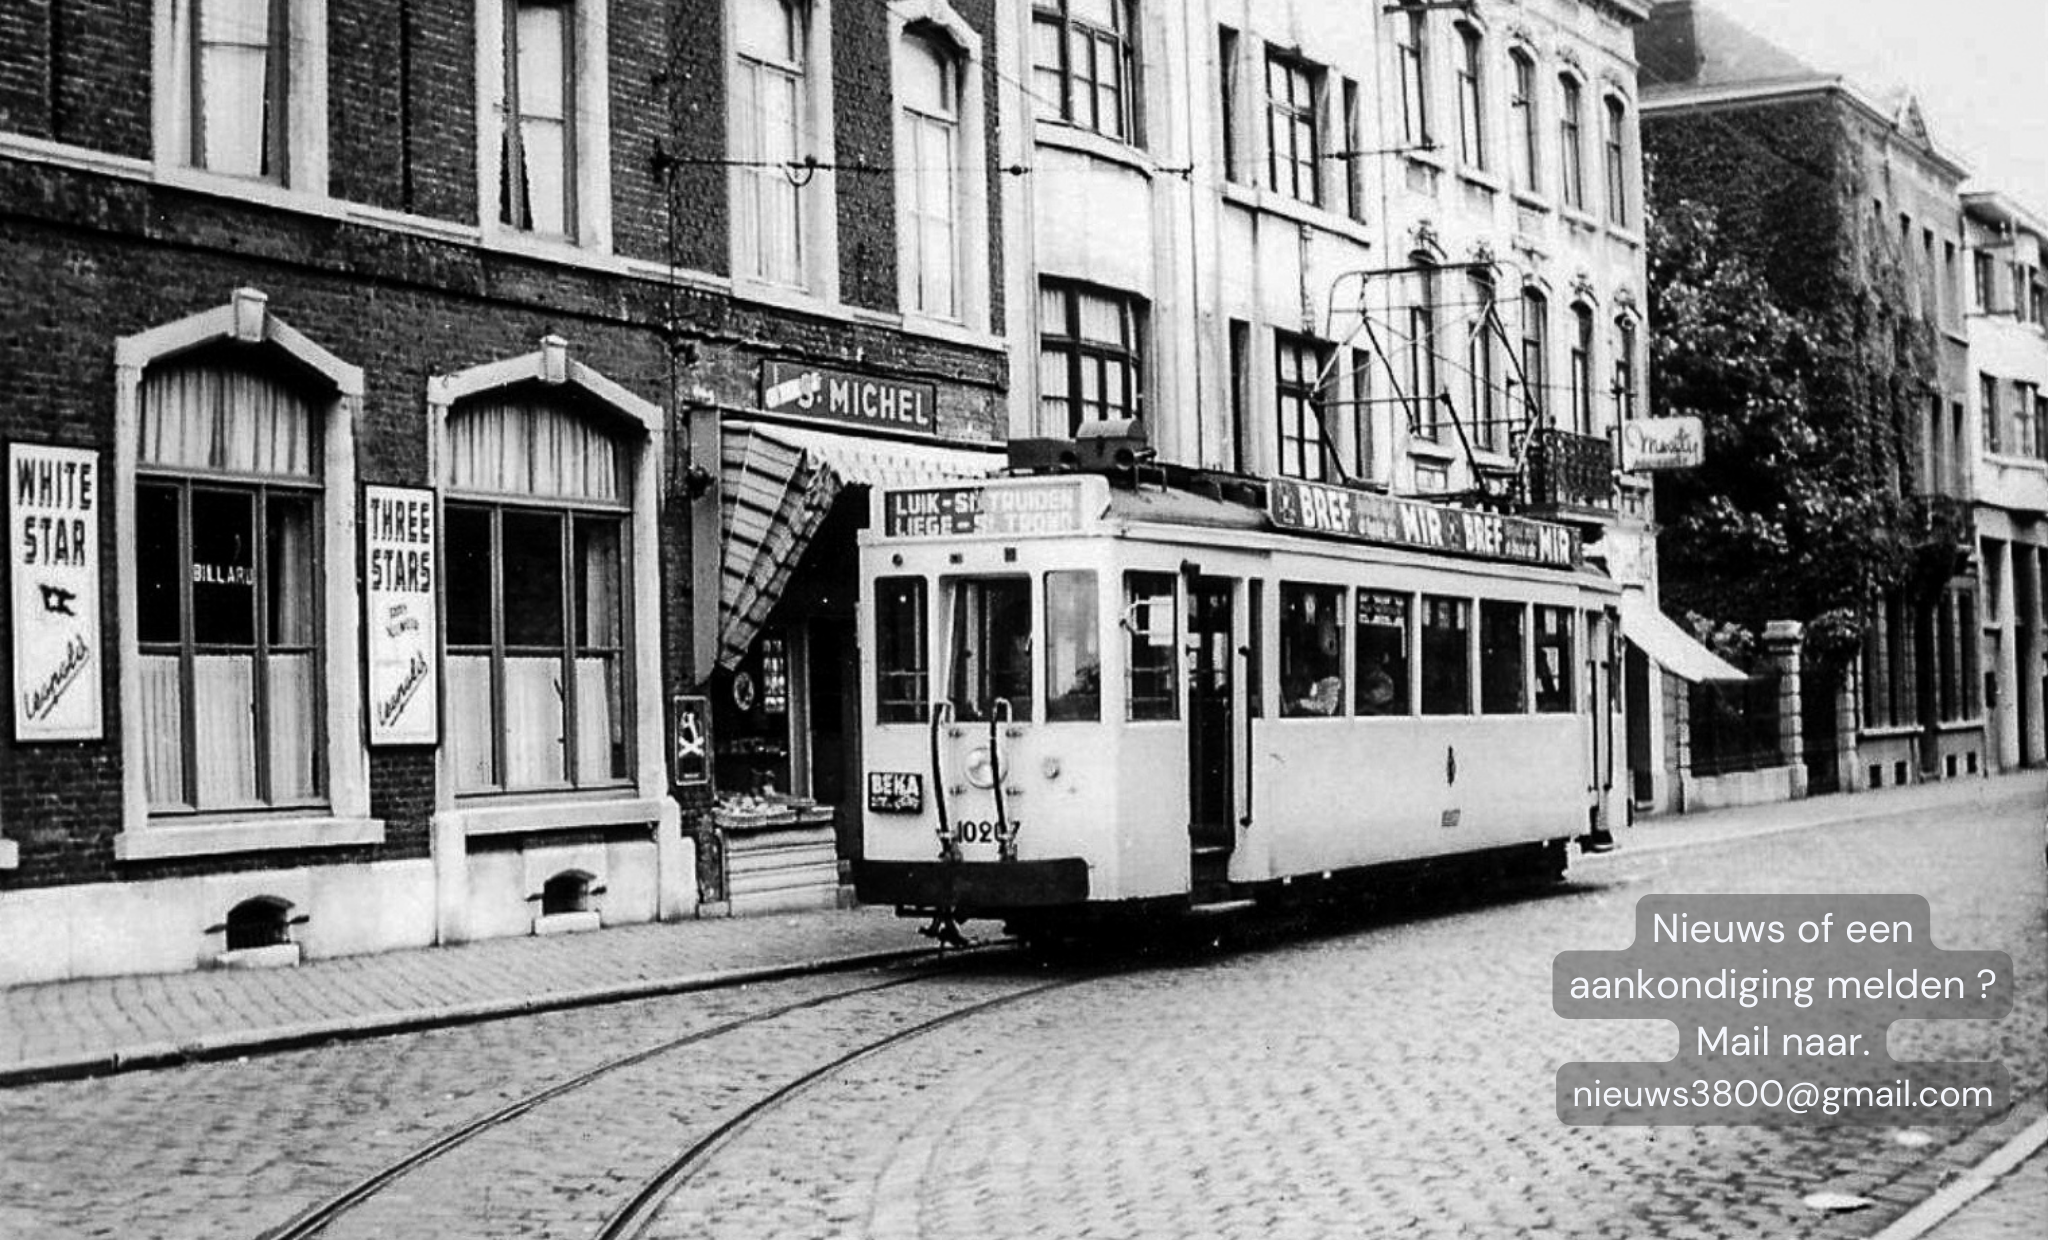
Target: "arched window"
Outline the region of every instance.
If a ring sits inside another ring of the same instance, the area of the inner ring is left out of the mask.
[[[1594,320],[1591,308],[1582,302],[1572,306],[1574,321],[1570,357],[1570,372],[1572,428],[1579,435],[1592,435],[1594,427],[1594,403],[1592,357],[1594,341]]]
[[[926,32],[913,30],[902,37],[900,51],[900,206],[904,309],[944,319],[960,319],[959,278],[961,222],[961,78],[958,58],[951,45]]]
[[[806,241],[803,218],[805,190],[788,173],[807,154],[806,127],[810,88],[807,76],[808,11],[802,0],[740,0],[734,7],[734,54],[730,115],[733,167],[733,225],[737,275],[789,287],[805,283]]]
[[[1626,112],[1622,99],[1610,95],[1605,99],[1604,140],[1607,210],[1609,221],[1625,226],[1629,221],[1628,196],[1628,170],[1626,162]]]
[[[1617,426],[1638,417],[1638,390],[1636,356],[1637,329],[1633,316],[1622,314],[1615,319],[1614,393]]]
[[[1509,128],[1512,147],[1510,158],[1514,188],[1527,193],[1540,192],[1538,152],[1540,148],[1535,63],[1527,52],[1518,48],[1510,53],[1512,79],[1511,112]]]
[[[1547,361],[1548,339],[1547,300],[1541,291],[1532,287],[1524,289],[1521,344],[1523,377],[1527,411],[1531,426],[1542,424],[1548,405],[1548,374]]]
[[[1468,272],[1467,297],[1470,303],[1467,316],[1469,334],[1467,360],[1469,394],[1468,409],[1475,441],[1479,446],[1498,451],[1502,445],[1502,420],[1497,405],[1496,341],[1492,325],[1494,310],[1494,284],[1489,274],[1482,268],[1473,268]]]
[[[1425,254],[1415,254],[1410,260],[1419,266],[1415,297],[1408,308],[1406,325],[1410,414],[1409,422],[1414,434],[1423,439],[1434,441],[1441,437],[1439,395],[1441,384],[1438,362],[1438,275]]]
[[[1567,75],[1560,78],[1561,91],[1559,124],[1560,196],[1567,207],[1579,210],[1585,210],[1585,192],[1583,170],[1583,93],[1581,85],[1574,77]]]
[[[1471,25],[1458,25],[1457,32],[1459,37],[1458,82],[1458,113],[1461,163],[1470,168],[1484,169],[1487,165],[1484,114],[1483,42],[1480,33]]]

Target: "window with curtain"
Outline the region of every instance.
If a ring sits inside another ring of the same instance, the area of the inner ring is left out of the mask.
[[[319,677],[322,663],[318,555],[321,500],[320,410],[308,395],[263,373],[233,366],[202,363],[153,367],[142,383],[136,490],[137,627],[146,749],[143,756],[148,804],[155,813],[241,811],[318,805],[325,795]]]
[[[1397,17],[1397,56],[1399,64],[1400,98],[1403,145],[1412,148],[1422,148],[1432,145],[1428,112],[1428,54],[1426,14],[1410,10]]]
[[[1609,221],[1625,226],[1629,220],[1628,206],[1627,165],[1625,158],[1626,113],[1622,100],[1611,95],[1605,101],[1605,120],[1604,139],[1607,209]]]
[[[599,426],[549,399],[507,394],[458,407],[449,418],[447,487],[443,526],[447,619],[447,749],[458,794],[579,788],[624,783],[629,772],[631,676],[627,637],[628,493],[624,478],[626,450]]]
[[[1592,355],[1594,335],[1593,314],[1589,306],[1578,304],[1572,307],[1573,329],[1570,357],[1572,428],[1579,435],[1592,435],[1594,426],[1594,398],[1592,374]]]
[[[1579,210],[1586,209],[1583,170],[1583,91],[1577,80],[1567,76],[1560,79],[1561,87],[1559,124],[1560,192],[1564,205]]]
[[[192,148],[189,154],[194,166],[231,175],[285,182],[289,92],[290,7],[286,0],[190,0],[190,24]]]
[[[1531,194],[1540,191],[1538,154],[1539,148],[1539,120],[1536,99],[1536,71],[1533,59],[1524,51],[1518,49],[1511,53],[1512,89],[1510,104],[1511,166],[1514,188]]]
[[[1269,53],[1266,66],[1267,90],[1268,188],[1303,202],[1320,203],[1320,149],[1317,126],[1318,71],[1298,59]]]
[[[1523,382],[1529,420],[1532,425],[1542,423],[1548,399],[1547,361],[1548,335],[1547,299],[1535,288],[1524,288],[1523,299],[1521,356]]]
[[[1139,325],[1143,304],[1133,296],[1071,282],[1046,280],[1040,289],[1040,403],[1046,429],[1075,434],[1084,422],[1107,419],[1134,418],[1140,415],[1141,345]]]
[[[1033,9],[1032,92],[1039,116],[1085,128],[1118,140],[1135,143],[1138,139],[1135,89],[1137,50],[1134,6],[1127,0],[1038,0]]]
[[[735,56],[730,107],[733,223],[736,275],[793,287],[804,284],[805,244],[803,218],[805,188],[792,181],[788,170],[803,159],[808,86],[806,61],[807,9],[799,0],[739,0],[734,9]]]
[[[951,45],[915,30],[903,37],[899,65],[903,139],[899,148],[904,165],[898,180],[903,189],[900,237],[907,310],[944,319],[959,319],[961,111],[959,64]]]
[[[1325,480],[1332,473],[1325,440],[1324,419],[1326,408],[1321,380],[1328,355],[1327,347],[1307,338],[1281,332],[1275,336],[1277,385],[1276,406],[1278,423],[1279,471],[1283,476],[1313,480]]]
[[[500,221],[513,228],[548,236],[573,238],[575,227],[574,192],[574,144],[572,120],[574,48],[573,8],[566,0],[510,0],[505,9],[503,92],[497,108],[502,121],[500,191]]]
[[[1496,359],[1497,342],[1492,327],[1494,285],[1485,271],[1475,269],[1468,273],[1466,294],[1470,304],[1466,314],[1468,344],[1466,364],[1468,385],[1468,412],[1474,440],[1479,447],[1499,451],[1504,443],[1503,425],[1497,400],[1498,382]]]
[[[1487,164],[1484,123],[1483,41],[1478,31],[1469,26],[1461,25],[1457,29],[1459,40],[1457,73],[1458,81],[1458,113],[1461,162],[1467,167],[1484,169]]]

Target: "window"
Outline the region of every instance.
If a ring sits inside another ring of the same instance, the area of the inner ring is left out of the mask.
[[[1560,191],[1564,204],[1568,207],[1583,211],[1586,207],[1583,176],[1582,117],[1582,88],[1575,79],[1568,76],[1560,79],[1561,91],[1559,126],[1560,170]]]
[[[1638,394],[1636,359],[1636,326],[1633,318],[1625,314],[1615,320],[1614,355],[1614,388],[1616,419],[1618,424],[1632,420],[1637,416]]]
[[[1410,10],[1400,15],[1397,36],[1403,145],[1411,149],[1432,147],[1433,143],[1430,132],[1428,108],[1427,35],[1426,14]]]
[[[1592,370],[1591,359],[1594,333],[1592,310],[1583,303],[1573,306],[1574,329],[1570,357],[1570,374],[1572,409],[1572,425],[1575,432],[1582,435],[1591,435],[1594,428]]]
[[[1327,357],[1327,349],[1313,340],[1284,333],[1275,333],[1277,385],[1276,400],[1279,442],[1279,473],[1284,476],[1314,480],[1326,479],[1331,471],[1326,444],[1325,408],[1321,381]]]
[[[1540,190],[1538,154],[1539,148],[1539,120],[1536,102],[1536,72],[1534,62],[1526,52],[1516,49],[1511,55],[1513,83],[1510,105],[1512,142],[1511,171],[1516,189],[1530,194]]]
[[[1072,436],[1084,422],[1140,416],[1141,353],[1138,325],[1142,303],[1130,296],[1073,283],[1049,280],[1042,283],[1040,295],[1040,405],[1046,429]]]
[[[1996,453],[2003,452],[2002,419],[1999,404],[1999,385],[1996,377],[1980,373],[1980,411],[1985,452]]]
[[[1461,162],[1469,168],[1484,169],[1486,164],[1483,79],[1482,75],[1483,45],[1479,33],[1470,27],[1461,25],[1457,29],[1459,40],[1459,56],[1457,68],[1458,87],[1459,155]]]
[[[1468,344],[1466,364],[1469,390],[1468,412],[1476,442],[1480,447],[1497,451],[1503,447],[1502,426],[1495,399],[1498,382],[1496,363],[1496,343],[1492,326],[1493,282],[1484,270],[1474,269],[1468,272],[1467,295],[1471,304],[1468,320]]]
[[[1251,326],[1247,321],[1232,319],[1228,325],[1229,398],[1236,471],[1243,473],[1252,472],[1257,455],[1254,444],[1255,428],[1251,412]]]
[[[1480,690],[1482,712],[1488,714],[1520,714],[1526,711],[1525,635],[1526,609],[1521,603],[1481,601],[1480,608]]]
[[[1178,661],[1177,580],[1172,574],[1132,572],[1125,575],[1125,604],[1121,623],[1126,634],[1127,718],[1132,721],[1174,720],[1178,718]]]
[[[1626,225],[1629,219],[1628,208],[1627,164],[1625,158],[1625,136],[1626,115],[1623,101],[1610,95],[1605,102],[1605,128],[1604,137],[1607,207],[1608,218],[1613,224]]]
[[[605,431],[565,408],[513,391],[460,406],[449,417],[450,468],[444,520],[449,746],[457,794],[593,786],[623,782],[628,775],[631,688],[628,646],[627,532],[630,489],[623,471],[625,454]]]
[[[1135,90],[1136,47],[1133,13],[1126,0],[1039,0],[1033,12],[1033,91],[1040,116],[1079,126],[1118,140],[1137,141]]]
[[[929,690],[926,581],[917,577],[885,577],[876,580],[874,599],[876,631],[877,718],[880,723],[922,723],[928,720]]]
[[[1979,313],[1989,313],[1996,306],[1994,290],[1995,266],[1992,255],[1982,250],[1973,251],[1974,295],[1973,308]]]
[[[1046,684],[1046,719],[1050,722],[1099,720],[1101,691],[1097,576],[1092,571],[1058,571],[1045,574]]]
[[[2012,453],[2025,457],[2039,456],[2039,442],[2037,438],[2041,428],[2037,427],[2034,417],[2036,398],[2034,385],[2023,382],[2014,382],[2014,392]]]
[[[792,287],[805,283],[806,241],[804,222],[805,194],[812,186],[795,184],[788,172],[806,156],[806,115],[809,106],[806,57],[808,12],[798,0],[741,0],[734,11],[735,64],[731,108],[735,275]]]
[[[1282,717],[1336,716],[1343,713],[1343,650],[1342,617],[1345,592],[1342,587],[1282,582],[1279,590],[1280,616],[1279,626],[1281,695],[1280,712]]]
[[[1440,394],[1442,390],[1438,367],[1437,273],[1418,255],[1412,257],[1422,268],[1417,275],[1417,299],[1407,308],[1407,369],[1410,430],[1415,436],[1435,442],[1440,436]]]
[[[1470,601],[1424,595],[1421,604],[1421,708],[1424,715],[1470,714],[1471,710]]]
[[[914,31],[902,39],[899,81],[902,107],[899,182],[901,191],[904,309],[943,319],[959,319],[960,209],[957,170],[962,167],[960,73],[952,48]]]
[[[1543,420],[1548,396],[1547,373],[1548,326],[1547,319],[1547,299],[1535,288],[1525,288],[1523,296],[1522,341],[1522,376],[1530,423],[1539,425]]]
[[[233,811],[318,804],[323,798],[321,545],[323,465],[317,413],[305,394],[265,374],[218,362],[153,367],[143,381],[135,501],[137,621],[146,795],[149,812]]]
[[[1371,377],[1372,369],[1371,354],[1365,349],[1352,349],[1350,353],[1349,371],[1350,379],[1350,411],[1352,462],[1351,475],[1358,478],[1374,477],[1374,450]]]
[[[1539,605],[1534,608],[1535,630],[1534,640],[1536,685],[1535,708],[1538,713],[1572,713],[1575,708],[1573,692],[1574,661],[1573,614],[1570,609]]]
[[[1221,109],[1221,134],[1223,145],[1223,171],[1226,180],[1241,181],[1245,178],[1242,166],[1242,139],[1239,132],[1241,121],[1239,113],[1240,36],[1237,31],[1228,27],[1218,27],[1219,96]]]
[[[1359,715],[1405,715],[1410,713],[1409,595],[1362,589],[1357,592],[1355,616],[1356,710]]]
[[[2048,398],[2038,394],[2038,389],[2031,389],[2034,414],[2035,455],[2048,461]]]
[[[1321,202],[1319,170],[1320,153],[1317,126],[1317,97],[1320,91],[1319,72],[1292,58],[1270,53],[1267,60],[1268,125],[1268,188],[1312,205]]]
[[[572,121],[574,90],[570,75],[575,62],[571,8],[564,0],[510,0],[506,8],[502,92],[496,107],[505,121],[501,128],[499,221],[515,229],[551,236],[568,237],[574,234],[574,131]]]
[[[1346,214],[1353,220],[1364,221],[1367,217],[1367,201],[1368,187],[1366,177],[1368,162],[1365,156],[1364,122],[1359,84],[1345,79],[1342,90],[1344,150],[1341,154],[1345,191]]]
[[[1945,241],[1943,245],[1944,268],[1943,291],[1945,299],[1943,322],[1952,324],[1957,320],[1961,299],[1957,262],[1957,250],[1954,241]]]
[[[986,720],[994,718],[1032,719],[1032,613],[1029,578],[1021,577],[961,579],[951,583],[953,626],[948,693],[957,720]]]
[[[198,168],[239,176],[284,182],[289,106],[289,50],[292,33],[287,0],[191,0],[191,163]]]

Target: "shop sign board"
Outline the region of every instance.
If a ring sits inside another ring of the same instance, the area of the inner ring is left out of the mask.
[[[711,738],[711,704],[708,696],[676,695],[673,699],[673,781],[678,788],[707,787],[712,781]]]
[[[365,596],[368,673],[369,743],[374,746],[433,745],[439,741],[438,703],[437,512],[434,492],[427,489],[366,485],[364,499]]]
[[[937,385],[927,382],[905,382],[833,369],[772,360],[762,363],[761,406],[764,412],[861,426],[869,429],[936,434]]]
[[[1269,481],[1269,515],[1275,527],[1359,541],[1559,568],[1575,567],[1581,560],[1581,546],[1576,532],[1565,526],[1494,513],[1445,507],[1368,492],[1293,479],[1275,478]]]
[[[103,735],[103,683],[101,673],[101,554],[99,516],[102,494],[97,452],[35,444],[10,444],[8,465],[11,550],[14,710],[15,738],[22,743],[100,739]]]
[[[1705,455],[1703,427],[1699,417],[1673,417],[1636,420],[1624,423],[1621,428],[1621,469],[1625,472],[1642,472],[1693,468],[1703,464]]]
[[[885,491],[883,536],[893,538],[966,537],[975,536],[1005,537],[1079,532],[1082,526],[1082,487],[1078,480],[1061,484],[1003,487],[968,485],[941,486]]]

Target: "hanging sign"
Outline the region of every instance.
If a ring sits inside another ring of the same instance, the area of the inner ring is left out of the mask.
[[[1693,468],[1703,464],[1705,454],[1702,422],[1697,416],[1633,420],[1622,424],[1621,431],[1621,469],[1625,472],[1654,471]]]
[[[708,697],[677,694],[673,700],[673,781],[680,788],[702,787],[710,784],[712,776],[710,741],[711,706]]]
[[[435,494],[428,489],[366,485],[364,503],[365,584],[368,667],[369,744],[377,746],[430,745],[438,743],[438,632],[436,598],[437,554]]]
[[[101,492],[96,451],[17,443],[10,446],[9,457],[15,738],[20,742],[95,740],[103,736],[101,657],[99,507]]]
[[[860,425],[875,429],[936,434],[937,385],[931,383],[903,382],[830,369],[771,360],[763,362],[761,378],[761,406],[764,412]]]
[[[1568,569],[1580,563],[1581,551],[1578,535],[1568,527],[1507,515],[1446,507],[1368,492],[1292,479],[1269,479],[1269,516],[1276,527],[1361,541]]]

